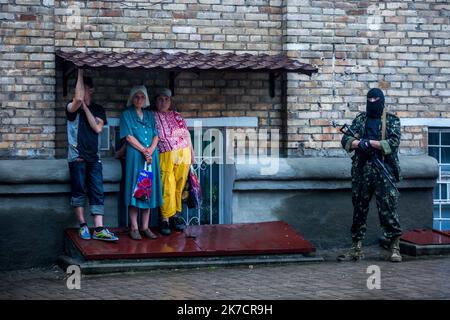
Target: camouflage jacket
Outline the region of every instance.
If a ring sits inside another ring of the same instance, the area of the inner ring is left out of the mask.
[[[386,113],[386,135],[384,140],[381,140],[381,132],[379,138],[381,147],[381,151],[384,159],[385,164],[393,175],[398,182],[401,178],[400,167],[398,157],[398,150],[401,138],[400,123],[400,119],[396,116],[390,113]],[[360,154],[351,148],[352,142],[357,139],[347,135],[342,136],[341,144],[348,153],[353,153],[352,158],[352,170],[360,165]],[[362,112],[352,121],[351,128],[357,137],[363,136],[367,117],[365,112]]]

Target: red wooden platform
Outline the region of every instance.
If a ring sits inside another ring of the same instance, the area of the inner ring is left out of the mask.
[[[432,229],[433,230],[427,229],[416,229],[409,231],[405,232],[401,237],[401,241],[406,241],[414,244],[421,245],[450,245],[450,231],[445,232]]]
[[[286,223],[281,221],[224,225],[214,225],[188,226],[184,232],[174,232],[169,236],[160,235],[157,228],[151,230],[160,237],[154,240],[144,238],[140,241],[132,240],[126,233],[126,229],[110,229],[119,236],[119,242],[107,242],[95,240],[83,240],[78,237],[78,229],[65,229],[66,234],[86,260],[125,259],[135,259],[171,257],[218,256],[277,254],[292,254],[296,253],[305,254],[316,252],[313,246]]]

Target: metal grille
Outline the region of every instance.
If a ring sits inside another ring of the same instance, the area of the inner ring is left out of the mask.
[[[102,151],[106,151],[110,150],[110,129],[109,125],[105,125],[99,135],[99,139],[100,149]]]
[[[439,175],[437,183],[434,190],[433,197],[434,214],[433,219],[433,228],[439,230],[450,230],[450,129],[430,128],[429,133],[428,153],[438,161],[439,165]]]
[[[195,209],[188,209],[186,204],[183,204],[183,209],[182,216],[185,220],[187,225],[223,224],[223,181],[224,169],[222,164],[221,153],[213,154],[211,148],[205,148],[212,139],[211,130],[199,132],[191,130],[192,143],[197,146],[195,152],[195,160],[196,164],[193,167],[200,181],[203,195],[203,204],[201,208]]]

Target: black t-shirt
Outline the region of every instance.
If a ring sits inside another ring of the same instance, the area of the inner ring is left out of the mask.
[[[68,121],[74,121],[77,119],[77,115],[79,115],[78,124],[78,129],[76,141],[77,141],[76,148],[79,154],[79,156],[87,161],[95,161],[99,160],[98,153],[99,150],[98,135],[91,127],[88,121],[87,117],[81,106],[75,113],[70,113],[67,109],[67,107],[70,102],[68,102],[66,106],[66,115]],[[102,119],[105,126],[107,123],[106,114],[104,108],[100,105],[93,103],[91,103],[88,107],[94,117]]]

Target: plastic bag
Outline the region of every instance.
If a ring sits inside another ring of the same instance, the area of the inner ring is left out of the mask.
[[[188,208],[192,209],[194,208],[196,209],[201,208],[203,200],[202,192],[200,183],[198,178],[192,166],[191,165],[188,178],[189,190],[189,195],[187,200],[187,204]]]
[[[136,184],[133,192],[133,196],[138,200],[144,201],[148,201],[151,197],[151,189],[153,178],[152,166],[147,164],[147,162],[145,162],[144,168],[139,171]]]

